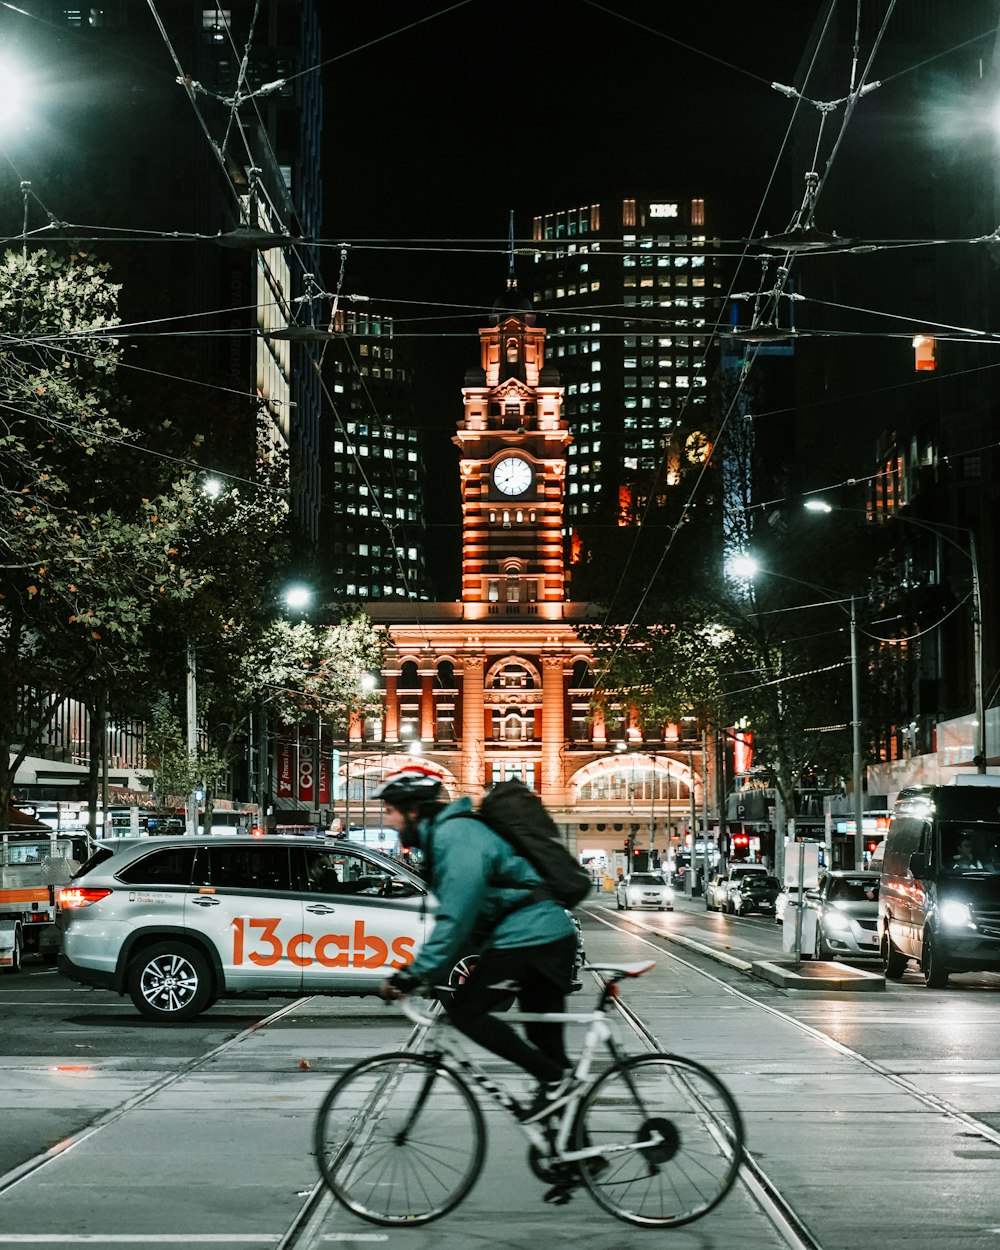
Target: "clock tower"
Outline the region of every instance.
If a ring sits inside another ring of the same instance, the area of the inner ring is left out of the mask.
[[[505,294],[493,306],[490,326],[480,329],[481,365],[467,372],[463,389],[464,411],[454,440],[460,451],[462,511],[462,598],[467,619],[503,613],[510,604],[516,613],[536,613],[541,619],[559,619],[566,591],[563,552],[563,518],[567,446],[571,439],[563,415],[563,390],[557,370],[543,366],[545,330],[538,327],[530,301],[518,291],[516,279],[510,276]]]

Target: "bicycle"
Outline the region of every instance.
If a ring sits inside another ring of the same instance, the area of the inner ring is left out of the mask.
[[[597,1006],[591,1013],[506,1013],[508,1021],[562,1021],[588,1025],[574,1074],[582,1084],[574,1099],[546,1120],[526,1125],[517,1118],[523,1107],[508,1089],[479,1066],[437,1002],[429,1012],[404,999],[400,1008],[420,1029],[414,1049],[375,1055],[348,1068],[325,1096],[314,1125],[314,1148],[324,1181],[341,1204],[370,1223],[393,1226],[425,1224],[454,1210],[470,1192],[482,1169],[486,1151],[486,1127],[476,1088],[511,1115],[529,1140],[528,1164],[535,1175],[552,1186],[545,1200],[564,1203],[581,1182],[604,1210],[627,1223],[647,1227],[684,1225],[708,1213],[726,1196],[736,1179],[743,1151],[743,1123],[734,1100],[719,1078],[701,1063],[663,1052],[628,1056],[615,1043],[607,1015],[619,997],[619,981],[649,972],[654,961],[586,966],[601,978]],[[611,1055],[610,1066],[595,1075],[592,1066],[602,1048]]]

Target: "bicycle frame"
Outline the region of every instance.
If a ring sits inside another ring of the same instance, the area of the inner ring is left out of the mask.
[[[638,963],[590,965],[602,984],[595,1010],[578,1013],[508,1013],[504,1019],[513,1023],[576,1024],[585,1028],[573,1074],[578,1083],[564,1105],[546,1117],[525,1122],[524,1099],[481,1063],[471,1042],[449,1021],[440,1004],[401,999],[401,1011],[417,1026],[401,1049],[368,1057],[349,1067],[330,1088],[315,1119],[313,1141],[322,1176],[342,1205],[371,1223],[415,1227],[450,1213],[466,1198],[485,1165],[487,1136],[484,1098],[507,1113],[529,1141],[528,1165],[537,1178],[551,1185],[543,1200],[562,1205],[580,1185],[612,1216],[639,1227],[676,1227],[701,1217],[723,1200],[738,1176],[744,1137],[739,1109],[723,1083],[703,1064],[664,1052],[630,1053],[624,1039],[618,1044],[609,1014],[622,978],[639,976],[654,966],[651,960]]]
[[[475,1061],[462,1042],[461,1035],[438,1009],[433,1015],[421,1013],[410,1000],[400,1000],[401,1011],[411,1020],[425,1029],[413,1051],[447,1060],[471,1086],[479,1089],[510,1116],[541,1155],[561,1164],[570,1164],[594,1157],[646,1149],[658,1145],[661,1139],[657,1132],[649,1139],[617,1146],[589,1147],[569,1149],[569,1140],[579,1102],[591,1077],[595,1058],[603,1044],[614,1062],[621,1061],[623,1054],[615,1044],[612,1031],[601,1008],[591,1013],[533,1013],[507,1012],[503,1018],[509,1023],[571,1023],[588,1025],[574,1072],[574,1077],[582,1083],[579,1090],[560,1112],[554,1138],[545,1132],[542,1123],[524,1124],[518,1117],[521,1106],[504,1085],[488,1075]],[[406,1128],[411,1126],[430,1091],[434,1074],[429,1074]],[[433,1046],[425,1048],[423,1043],[429,1033],[433,1036]],[[638,1098],[637,1091],[632,1087],[632,1095]]]

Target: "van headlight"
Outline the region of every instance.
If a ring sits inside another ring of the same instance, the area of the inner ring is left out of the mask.
[[[971,910],[968,904],[953,900],[947,900],[939,907],[939,918],[942,925],[951,928],[976,927],[972,917]]]

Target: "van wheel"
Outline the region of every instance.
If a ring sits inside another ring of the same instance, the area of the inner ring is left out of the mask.
[[[943,966],[941,957],[937,952],[937,944],[930,930],[924,933],[922,964],[926,985],[930,988],[947,988],[949,974],[947,968]]]
[[[902,953],[895,948],[891,941],[887,928],[882,937],[881,946],[881,952],[884,974],[889,979],[898,980],[903,977],[908,960]]]
[[[141,952],[130,965],[127,980],[128,992],[136,1009],[147,1019],[163,1022],[180,1022],[192,1019],[208,1007],[214,996],[210,968],[205,956],[190,944],[180,941],[169,941],[154,945]]]

